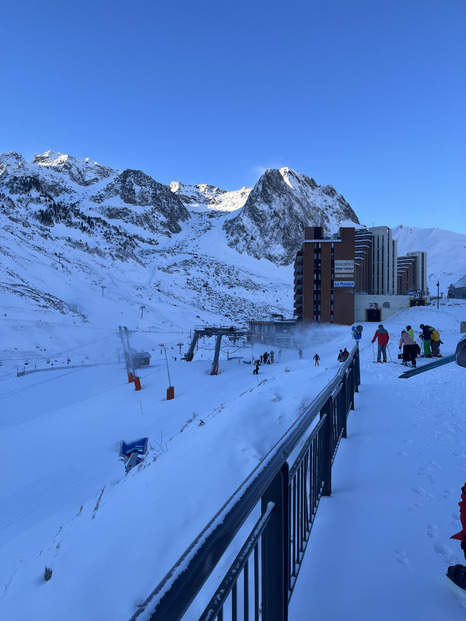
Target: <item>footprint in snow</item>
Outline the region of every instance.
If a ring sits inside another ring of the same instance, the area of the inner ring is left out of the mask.
[[[395,558],[397,562],[408,567],[409,567],[409,563],[408,556],[405,550],[394,550],[394,552]]]
[[[441,557],[444,563],[448,566],[453,565],[457,563],[457,558],[450,547],[446,545],[443,545],[438,543],[434,543],[433,546],[434,551]]]
[[[411,489],[414,493],[421,495],[426,501],[434,499],[433,498],[433,496],[426,491],[422,486],[415,486],[417,487],[412,486]]]
[[[434,545],[433,543],[433,548],[436,553],[440,555],[447,555],[452,553],[452,551],[448,546],[437,543],[435,543]]]
[[[438,530],[438,526],[435,524],[427,524],[426,530],[429,537],[434,538],[437,536]]]

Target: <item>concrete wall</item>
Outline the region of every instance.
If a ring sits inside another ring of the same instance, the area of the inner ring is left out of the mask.
[[[355,304],[355,321],[357,322],[366,321],[366,311],[371,303],[377,303],[380,310],[381,308],[381,317],[380,321],[383,321],[396,313],[410,307],[410,296],[369,295],[367,294],[357,294],[354,296]],[[384,303],[389,304],[389,307],[383,307]]]

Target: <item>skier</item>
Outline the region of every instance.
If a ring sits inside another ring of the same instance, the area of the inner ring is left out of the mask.
[[[345,347],[342,353],[342,362],[344,362],[348,359],[350,354],[349,353]]]
[[[466,560],[466,483],[462,488],[461,501],[458,503],[460,508],[460,518],[462,527],[461,531],[453,535],[450,539],[455,539],[461,541],[461,546]],[[458,586],[466,590],[466,566],[459,564],[453,566],[449,566],[446,575]]]
[[[337,359],[338,362],[343,362],[344,358],[343,360],[343,351],[340,349]]]
[[[254,374],[258,375],[259,369],[259,360],[256,360],[255,363],[255,367],[253,371],[253,375]]]
[[[299,358],[302,359],[303,357],[303,353],[302,349],[299,349]]]
[[[313,358],[315,361],[315,366],[319,366],[319,364],[320,356],[316,353]]]
[[[387,344],[389,340],[389,335],[387,331],[381,323],[377,329],[372,340],[372,344],[377,339],[378,343],[378,347],[377,360],[378,363],[382,362],[381,358],[383,357],[383,362],[387,363],[387,357],[386,350]]]
[[[403,361],[401,365],[408,366],[408,360],[411,360],[412,366],[416,368],[416,355],[413,342],[406,330],[402,330],[399,345],[400,351],[403,346]]]
[[[273,364],[274,364],[274,352],[275,351],[271,350],[270,355],[270,363]]]

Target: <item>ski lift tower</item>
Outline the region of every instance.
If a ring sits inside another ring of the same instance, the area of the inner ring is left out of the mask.
[[[122,343],[128,377],[128,382],[133,382],[136,377],[136,375],[132,353],[129,338],[131,333],[126,326],[119,326],[118,336],[120,337]]]
[[[217,375],[218,373],[220,351],[222,338],[226,336],[231,339],[236,339],[241,336],[247,336],[252,333],[248,330],[237,329],[233,326],[229,327],[208,327],[195,329],[191,343],[187,353],[184,355],[184,360],[189,361],[193,361],[195,347],[200,337],[208,337],[215,336],[216,338],[214,357],[211,368],[210,375]]]

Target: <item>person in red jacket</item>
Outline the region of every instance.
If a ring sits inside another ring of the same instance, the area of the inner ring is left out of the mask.
[[[389,340],[389,335],[387,331],[381,323],[377,329],[372,340],[372,344],[377,338],[378,344],[377,362],[382,362],[381,359],[383,356],[383,362],[387,362],[386,347]]]
[[[462,527],[461,531],[451,536],[451,539],[455,539],[461,541],[461,548],[463,552],[466,560],[466,483],[462,488],[461,499],[459,503],[460,511],[460,519]],[[459,564],[448,567],[447,573],[446,575],[459,587],[466,590],[466,566]]]

